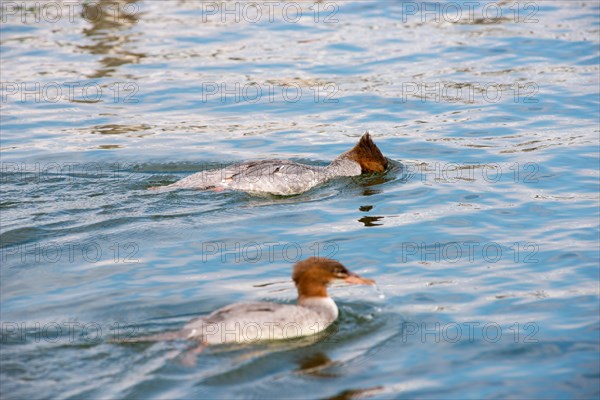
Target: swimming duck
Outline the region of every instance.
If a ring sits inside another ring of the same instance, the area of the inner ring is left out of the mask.
[[[170,185],[150,188],[151,189],[174,188],[186,188],[204,190],[211,189],[219,191],[226,189],[286,196],[300,194],[316,186],[334,178],[341,177],[357,176],[366,173],[380,173],[385,171],[388,165],[388,161],[373,141],[370,135],[367,131],[354,147],[335,158],[329,165],[324,167],[303,164],[285,160],[264,160],[239,163],[220,169],[202,171],[182,179]]]
[[[230,343],[250,343],[295,338],[313,335],[326,329],[338,318],[338,309],[332,298],[328,295],[327,286],[334,281],[342,281],[349,284],[357,284],[374,285],[374,281],[350,272],[346,267],[336,260],[325,258],[312,257],[294,264],[292,278],[298,291],[298,301],[296,305],[267,302],[244,302],[231,304],[204,316],[191,320],[180,331],[124,340],[137,342],[182,339],[197,341],[201,346]]]

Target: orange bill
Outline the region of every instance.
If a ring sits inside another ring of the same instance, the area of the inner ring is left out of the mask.
[[[351,273],[348,277],[344,279],[344,282],[351,284],[355,284],[374,285],[375,281],[371,279],[361,277],[361,276]]]

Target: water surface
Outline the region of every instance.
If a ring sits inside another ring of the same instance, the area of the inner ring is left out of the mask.
[[[2,345],[1,394],[3,398],[572,398],[595,398],[600,394],[598,180],[599,6],[593,2],[570,2],[494,3],[504,14],[493,19],[493,7],[482,2],[469,16],[465,3],[454,3],[464,14],[456,21],[447,3],[359,2],[285,3],[257,19],[242,5],[230,15],[211,2],[102,1],[74,6],[71,18],[30,2],[3,10],[1,46],[2,91],[1,296]],[[182,359],[186,342],[128,345],[111,343],[116,336],[176,330],[191,318],[238,300],[294,301],[295,290],[289,276],[294,261],[313,255],[333,256],[357,272],[376,280],[384,296],[372,288],[335,286],[331,291],[342,313],[330,336],[281,343],[205,350],[191,368]],[[150,186],[170,183],[193,172],[250,159],[277,157],[323,165],[352,146],[366,129],[395,167],[382,176],[341,179],[291,198],[259,197],[235,192],[147,191]]]

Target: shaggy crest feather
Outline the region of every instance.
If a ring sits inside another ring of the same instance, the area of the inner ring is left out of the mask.
[[[387,159],[383,155],[370,136],[369,132],[366,132],[360,139],[353,149],[352,149],[347,153],[347,157],[360,164],[363,173],[376,172],[384,172],[387,167],[388,163]]]

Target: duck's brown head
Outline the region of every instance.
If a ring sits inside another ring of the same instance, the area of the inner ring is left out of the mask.
[[[339,262],[333,259],[318,257],[311,257],[295,264],[292,276],[298,290],[299,298],[314,297],[328,297],[326,288],[332,282],[338,280],[351,284],[359,284],[374,285],[375,281],[360,276],[351,272],[343,265]]]
[[[369,133],[367,131],[360,139],[358,143],[349,151],[344,155],[348,158],[358,163],[361,167],[363,173],[371,173],[375,172],[380,173],[385,171],[388,165],[388,160],[383,155],[372,139]]]

